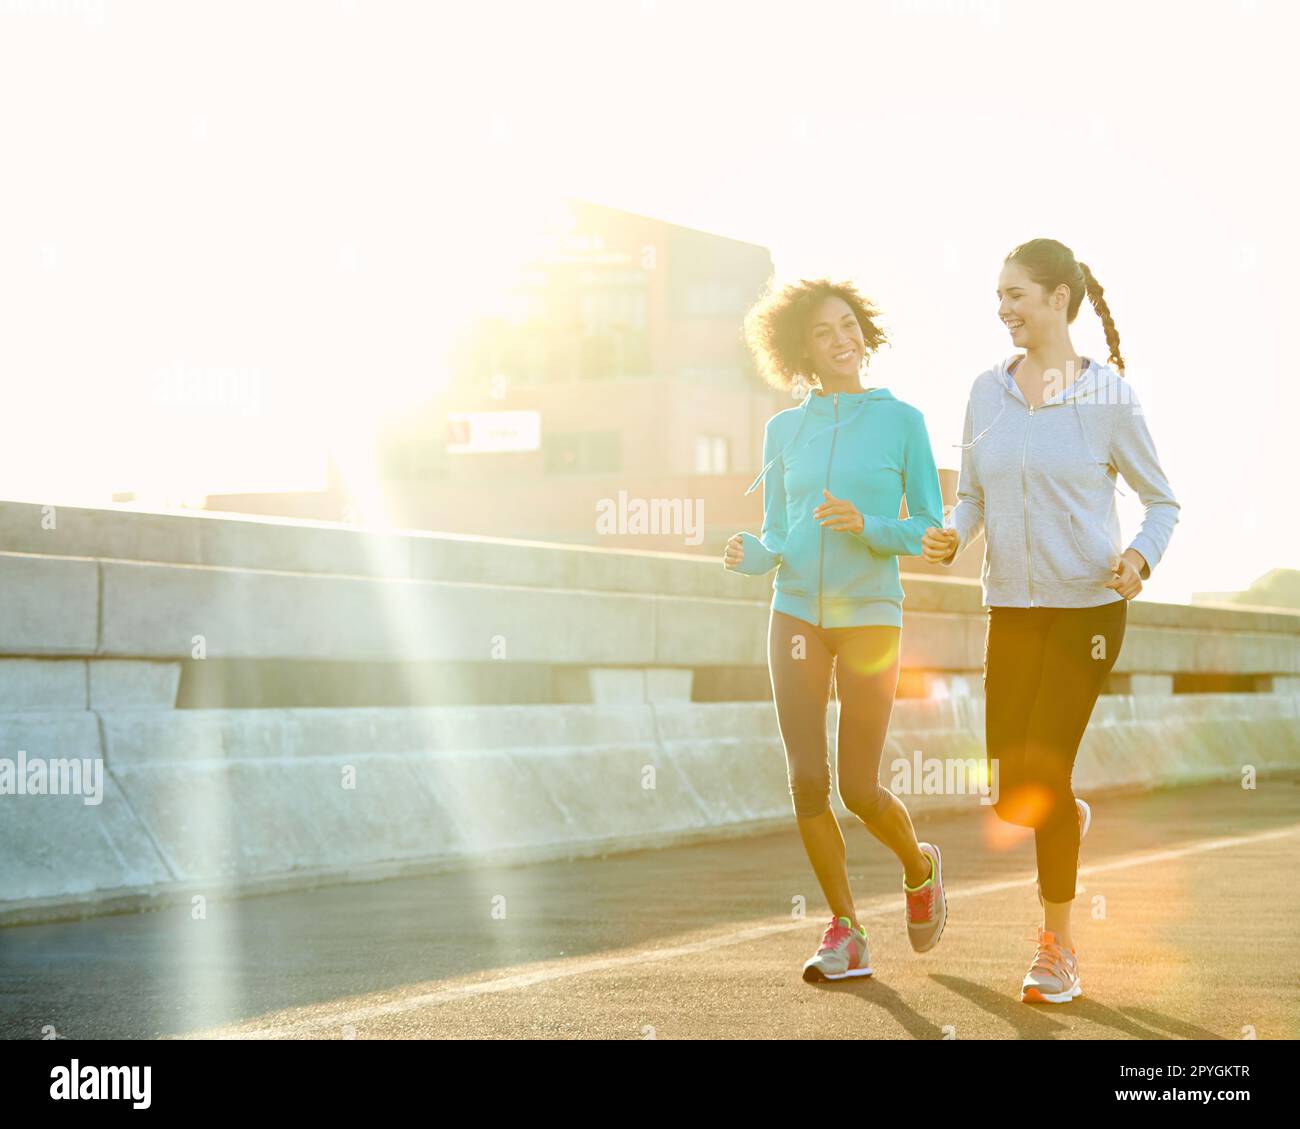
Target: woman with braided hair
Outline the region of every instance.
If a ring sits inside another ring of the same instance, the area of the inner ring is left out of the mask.
[[[1039,238],[1018,246],[1005,258],[998,282],[999,315],[1022,354],[1003,361],[974,380],[966,410],[958,500],[945,529],[929,529],[922,540],[925,560],[948,564],[983,531],[986,543],[981,580],[988,614],[985,651],[986,755],[998,767],[999,795],[994,809],[1004,821],[1034,829],[1043,924],[1037,931],[1037,951],[1021,989],[1024,1002],[1065,1003],[1081,994],[1078,959],[1069,924],[1076,887],[1079,843],[1091,824],[1090,806],[1074,797],[1070,777],[1083,734],[1124,638],[1127,608],[1163,555],[1180,514],[1139,405],[1125,377],[1117,330],[1099,282],[1063,243]],[[1103,323],[1109,354],[1105,366],[1076,354],[1068,333],[1085,295]],[[1141,528],[1123,552],[1114,498],[1117,472],[1137,491],[1145,509]]]

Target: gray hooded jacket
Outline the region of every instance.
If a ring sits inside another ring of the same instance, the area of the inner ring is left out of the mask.
[[[1106,585],[1122,549],[1115,499],[1117,470],[1137,492],[1146,510],[1141,528],[1129,544],[1148,562],[1140,574],[1147,579],[1165,552],[1180,510],[1162,470],[1140,406],[1129,382],[1108,366],[1089,360],[1085,371],[1067,387],[1049,392],[1041,406],[1029,407],[1008,369],[1015,356],[979,376],[972,386],[965,418],[958,499],[947,524],[958,532],[958,546],[947,565],[983,532],[987,543],[981,576],[985,606],[1092,607],[1124,598]]]

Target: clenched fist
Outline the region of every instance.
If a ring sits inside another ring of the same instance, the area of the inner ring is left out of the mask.
[[[924,532],[922,541],[923,549],[923,559],[932,563],[943,563],[954,553],[958,546],[959,539],[956,530],[931,527]]]
[[[727,541],[724,551],[724,568],[733,569],[743,561],[743,539],[740,533],[734,535]]]
[[[1112,571],[1111,577],[1105,582],[1104,586],[1115,590],[1127,600],[1132,600],[1142,589],[1141,568],[1146,566],[1146,560],[1137,550],[1128,549],[1118,559]]]

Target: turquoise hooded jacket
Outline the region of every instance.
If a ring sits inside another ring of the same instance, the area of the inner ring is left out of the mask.
[[[923,534],[928,527],[943,528],[941,487],[923,414],[881,387],[856,393],[809,394],[800,406],[779,412],[767,422],[763,451],[764,467],[745,494],[764,484],[764,520],[760,537],[743,532],[743,561],[732,571],[759,576],[776,568],[772,608],[818,626],[839,627],[878,625],[902,626],[903,591],[899,576],[898,556],[921,556]],[[826,500],[822,490],[853,503],[864,519],[862,533],[830,529],[819,524],[812,511]],[[897,517],[905,495],[909,518]]]

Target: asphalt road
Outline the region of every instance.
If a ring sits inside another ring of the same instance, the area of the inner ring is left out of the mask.
[[[1188,1038],[1300,1038],[1300,882],[1300,780],[1263,780],[1255,791],[1219,785],[1092,800],[1095,822],[1084,845],[1075,923],[1084,996],[1069,1005],[1024,1005],[1018,987],[1033,955],[1036,914],[1032,841],[987,812],[918,820],[918,832],[943,848],[950,917],[941,944],[928,955],[913,954],[906,938],[900,868],[858,822],[844,825],[855,897],[871,940],[874,978],[808,986],[799,977],[828,916],[794,828],[753,838],[564,863],[477,870],[214,903],[197,920],[188,908],[0,930],[0,1037],[40,1038],[52,1028],[66,1038],[213,1036],[339,1038]],[[799,898],[806,899],[806,918],[792,917]]]

